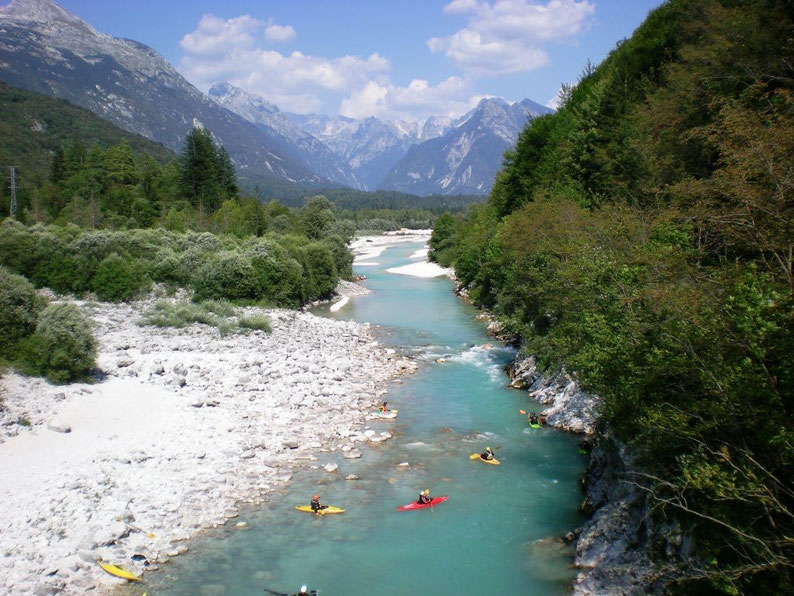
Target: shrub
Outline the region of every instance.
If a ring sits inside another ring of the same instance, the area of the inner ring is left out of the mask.
[[[250,299],[257,298],[259,294],[256,274],[249,258],[237,254],[227,252],[202,267],[196,276],[194,283],[195,297],[199,299]]]
[[[92,283],[92,288],[100,300],[114,302],[127,301],[149,289],[152,281],[145,275],[144,268],[137,260],[125,260],[116,253],[112,253],[99,264]]]
[[[280,246],[272,240],[257,240],[246,247],[245,255],[250,259],[257,278],[257,298],[261,301],[279,306],[297,306],[303,303],[304,287],[305,282],[303,267]]]
[[[305,247],[305,265],[309,276],[311,280],[311,285],[309,288],[309,299],[326,298],[331,296],[338,282],[339,278],[333,256],[331,251],[325,243],[321,242],[315,242]]]
[[[272,331],[271,323],[268,316],[260,313],[260,314],[247,315],[240,317],[239,322],[240,327],[253,330],[260,330],[269,333]]]
[[[45,376],[52,382],[62,383],[87,377],[95,366],[97,348],[90,323],[76,306],[69,304],[51,304],[42,311],[33,334],[21,344],[19,365],[26,373]]]
[[[17,343],[31,334],[35,329],[38,315],[43,306],[43,300],[36,295],[34,287],[23,277],[13,273],[4,267],[0,266],[0,356],[7,357],[11,356]]]
[[[0,225],[0,263],[15,272],[24,275],[29,275],[35,266],[35,247],[36,241],[34,236],[29,229],[19,222],[9,218]]]

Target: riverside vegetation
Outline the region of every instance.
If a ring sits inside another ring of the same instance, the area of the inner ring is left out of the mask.
[[[685,536],[646,536],[658,572],[649,582],[680,593],[783,593],[790,589],[794,559],[794,433],[792,424],[794,332],[794,210],[794,64],[794,16],[789,2],[758,0],[671,0],[658,8],[597,67],[588,66],[576,85],[565,88],[558,113],[534,119],[508,154],[486,206],[474,207],[464,216],[440,216],[431,241],[432,257],[443,265],[454,264],[459,281],[478,304],[493,310],[547,370],[564,364],[585,388],[603,397],[597,443],[606,450],[628,445],[638,467],[623,480],[642,493],[649,517],[676,521]]]
[[[39,195],[38,214],[29,204],[22,215],[31,223],[44,214],[54,223],[26,225],[10,217],[0,224],[0,323],[4,339],[1,357],[26,372],[43,375],[58,383],[86,377],[91,372],[96,351],[89,324],[74,305],[45,304],[33,288],[49,288],[58,294],[93,295],[101,301],[128,301],[148,293],[155,282],[170,290],[186,288],[198,304],[158,305],[142,319],[144,323],[179,326],[198,321],[216,326],[222,334],[236,329],[268,330],[267,317],[247,316],[232,323],[229,302],[296,308],[311,301],[330,298],[339,279],[352,278],[352,256],[347,247],[355,231],[351,223],[337,219],[334,206],[323,196],[310,197],[301,209],[290,209],[273,202],[265,205],[252,198],[241,198],[226,151],[215,145],[208,131],[196,129],[187,137],[182,158],[162,168],[149,156],[137,158],[126,140],[103,151],[98,145],[86,152],[78,140],[53,154],[50,185]],[[192,227],[217,231],[191,231]]]

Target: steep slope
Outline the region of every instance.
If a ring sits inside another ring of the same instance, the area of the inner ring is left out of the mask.
[[[53,154],[57,148],[78,139],[87,147],[97,144],[104,148],[126,140],[135,153],[150,155],[162,163],[175,159],[176,155],[164,147],[141,136],[129,133],[100,118],[88,110],[74,106],[63,100],[55,99],[45,95],[31,92],[0,82],[0,164],[20,165],[18,172],[21,180],[48,179]]]
[[[452,129],[442,136],[412,147],[378,184],[378,188],[398,190],[423,195],[435,193],[451,194],[462,193],[488,194],[493,184],[494,174],[501,168],[503,152],[514,145],[519,133],[530,118],[554,111],[527,99],[511,105],[499,98],[487,98],[480,101],[476,108],[461,118]]]
[[[314,174],[292,157],[282,140],[218,105],[185,80],[164,58],[151,48],[131,40],[116,38],[100,33],[50,0],[14,0],[7,6],[0,8],[0,78],[16,86],[65,99],[89,110],[122,128],[161,143],[173,150],[179,150],[186,136],[194,125],[206,126],[228,151],[242,178],[256,179],[269,178],[321,183],[321,177]]]
[[[323,177],[357,189],[363,189],[364,185],[358,180],[348,164],[328,147],[316,138],[300,129],[276,106],[258,95],[249,93],[228,83],[217,83],[210,88],[208,93],[210,97],[222,106],[255,124],[270,135],[280,140],[297,162],[307,169]]]
[[[578,536],[576,593],[789,594],[794,576],[794,469],[794,233],[794,63],[794,16],[790,3],[761,0],[670,0],[662,4],[594,70],[589,68],[555,115],[532,120],[506,158],[486,207],[473,209],[461,226],[449,217],[430,243],[444,247],[460,282],[474,301],[493,310],[547,373],[565,367],[585,389],[602,397],[583,509],[594,514]]]

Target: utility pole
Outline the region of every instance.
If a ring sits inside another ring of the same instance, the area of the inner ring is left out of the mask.
[[[20,166],[9,166],[10,170],[10,185],[11,195],[10,212],[10,216],[16,219],[18,219],[17,209],[18,209],[16,193],[17,189],[16,180],[16,169]]]

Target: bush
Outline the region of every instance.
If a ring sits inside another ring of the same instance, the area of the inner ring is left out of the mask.
[[[259,240],[248,245],[245,254],[250,259],[257,278],[257,298],[261,301],[274,305],[288,307],[303,304],[304,286],[304,270],[296,260],[289,256],[285,250],[275,242],[268,240]]]
[[[196,276],[194,283],[195,296],[199,299],[253,299],[259,296],[257,279],[258,278],[249,258],[233,253],[224,253],[219,257],[202,267]]]
[[[42,311],[33,334],[21,344],[19,365],[28,374],[46,376],[51,382],[60,383],[86,378],[95,366],[97,347],[92,331],[90,323],[76,306],[69,304],[51,304]]]
[[[100,300],[114,302],[127,301],[149,289],[151,285],[151,281],[145,273],[144,268],[137,260],[125,260],[116,253],[112,253],[98,264],[97,270],[92,282],[92,288]]]
[[[254,314],[240,317],[239,322],[240,327],[253,330],[260,330],[269,333],[272,331],[271,323],[269,317],[264,314]]]
[[[24,277],[15,274],[0,265],[0,356],[7,357],[12,356],[16,345],[22,340],[33,333],[36,327],[37,317],[43,306],[43,300],[36,295],[34,287]]]
[[[305,246],[302,250],[304,257],[304,265],[309,282],[307,299],[311,300],[327,298],[331,296],[338,282],[339,278],[332,253],[326,244],[322,242],[316,242]]]

